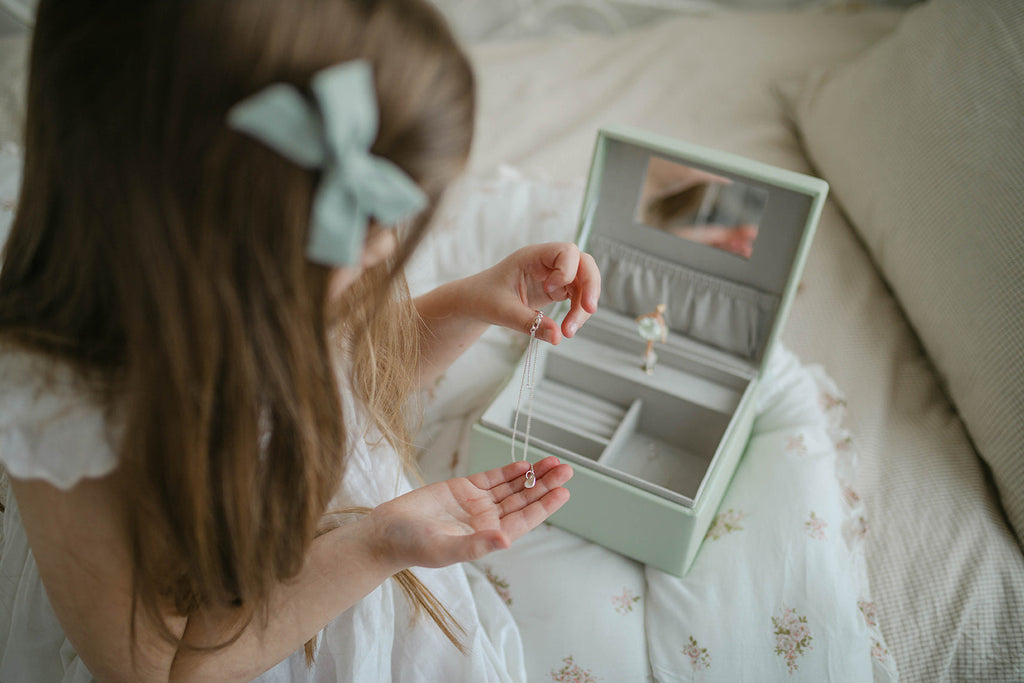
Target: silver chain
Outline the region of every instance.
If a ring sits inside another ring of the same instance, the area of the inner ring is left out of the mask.
[[[537,339],[536,334],[545,315],[539,309],[530,329],[530,338],[525,355],[524,366],[514,417],[511,450],[511,458],[514,463],[517,459],[515,454],[519,417],[524,389],[528,389],[527,418],[523,441],[523,460],[527,460],[532,422],[532,406],[535,390],[536,352]],[[535,483],[535,476],[532,465],[526,475],[526,488],[532,488]]]

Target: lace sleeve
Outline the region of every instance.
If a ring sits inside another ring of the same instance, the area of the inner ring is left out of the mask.
[[[116,466],[115,435],[104,410],[85,389],[71,368],[46,358],[23,352],[0,349],[0,462],[11,477],[44,480],[62,489],[70,488],[83,478],[97,477],[110,473]]]

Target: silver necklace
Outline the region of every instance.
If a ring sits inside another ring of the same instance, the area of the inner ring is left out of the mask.
[[[532,406],[535,389],[536,353],[537,340],[536,335],[544,316],[538,309],[530,330],[530,338],[525,355],[523,373],[514,416],[511,450],[511,458],[513,462],[517,461],[515,452],[520,411],[524,390],[528,390],[527,416],[525,431],[523,437],[523,460],[527,460],[533,412]],[[531,462],[529,471],[525,474],[525,488],[533,488],[536,483],[535,473]]]

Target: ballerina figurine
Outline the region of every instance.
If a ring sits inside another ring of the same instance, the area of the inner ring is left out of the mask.
[[[652,348],[656,340],[664,344],[667,340],[668,328],[663,315],[666,308],[666,304],[658,304],[654,311],[637,317],[635,321],[638,326],[638,333],[647,343],[645,352],[643,356],[641,367],[648,375],[652,375],[657,359],[657,355]]]

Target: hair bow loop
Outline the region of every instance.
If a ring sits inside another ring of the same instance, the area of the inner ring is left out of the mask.
[[[234,106],[227,117],[230,126],[259,140],[295,163],[307,168],[319,168],[323,172],[313,203],[306,257],[315,262],[335,266],[353,265],[359,262],[369,220],[373,218],[385,225],[391,225],[422,210],[427,204],[426,196],[407,174],[387,159],[373,155],[370,150],[378,130],[378,112],[371,67],[365,60],[356,60],[325,69],[314,76],[311,85],[317,106],[313,105],[291,85],[274,84]]]

